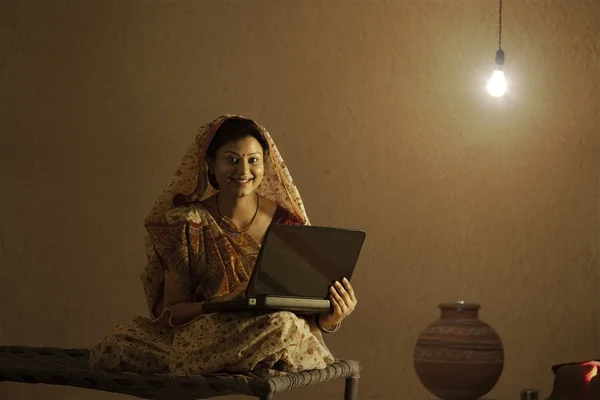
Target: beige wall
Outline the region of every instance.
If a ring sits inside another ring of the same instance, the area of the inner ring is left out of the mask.
[[[484,93],[497,45],[497,3],[493,1],[163,1],[30,1],[3,1],[0,6],[0,178],[2,185],[0,216],[0,343],[73,347],[91,345],[113,326],[146,311],[138,276],[144,263],[142,219],[170,178],[198,126],[221,113],[232,112],[256,118],[268,128],[276,140],[303,195],[313,223],[366,229],[369,237],[355,278],[360,307],[329,342],[336,355],[360,360],[365,364],[360,399],[427,399],[412,367],[412,349],[420,331],[438,317],[437,303],[462,299],[482,303],[481,317],[495,327],[504,341],[507,366],[492,396],[502,399],[517,398],[520,387],[535,387],[549,395],[552,364],[599,356],[598,235],[600,60],[598,48],[600,5],[597,1],[505,1],[504,43],[507,73],[512,83],[510,95],[498,101]],[[1,399],[117,399],[121,396],[63,388],[0,384]],[[280,396],[284,399],[338,399],[341,381]]]

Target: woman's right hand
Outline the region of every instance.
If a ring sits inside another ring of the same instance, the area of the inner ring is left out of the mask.
[[[245,293],[247,288],[248,282],[243,282],[227,295],[219,296],[214,299],[213,302],[221,302],[234,300],[238,299],[245,298]]]

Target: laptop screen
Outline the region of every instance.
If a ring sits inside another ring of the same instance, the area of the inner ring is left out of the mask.
[[[345,277],[350,280],[365,239],[365,233],[361,231],[327,227],[273,224],[269,227],[256,264],[249,290],[247,295],[271,295],[316,298],[325,299],[329,294],[329,286],[335,281]]]

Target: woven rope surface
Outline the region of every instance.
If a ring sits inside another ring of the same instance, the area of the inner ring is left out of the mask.
[[[68,386],[132,395],[140,398],[162,400],[194,400],[236,394],[255,396],[279,392],[345,377],[358,377],[362,367],[359,362],[348,360],[340,360],[324,369],[299,372],[265,380],[251,378],[243,375],[223,374],[216,374],[188,377],[154,373],[141,374],[133,373],[108,373],[91,371],[88,366],[89,351],[85,349],[65,349],[44,347],[0,346],[0,382],[8,381],[33,384],[37,383]]]

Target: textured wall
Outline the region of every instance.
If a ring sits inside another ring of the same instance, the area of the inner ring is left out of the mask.
[[[499,101],[484,93],[497,44],[497,5],[495,1],[245,1],[1,1],[0,5],[0,179],[3,184],[0,212],[0,343],[64,346],[90,346],[116,324],[146,311],[138,276],[144,263],[142,219],[172,174],[198,126],[224,111],[258,118],[271,131],[294,175],[314,223],[364,228],[369,237],[354,281],[361,305],[329,343],[337,355],[365,362],[360,399],[427,399],[412,367],[412,346],[421,330],[438,317],[437,303],[462,299],[482,303],[481,317],[499,331],[506,349],[506,368],[492,396],[503,399],[516,398],[521,387],[534,386],[549,394],[552,364],[599,355],[598,234],[600,59],[598,50],[600,5],[597,1],[505,1],[504,46],[511,94]],[[121,396],[63,388],[1,384],[1,399],[117,399]],[[281,399],[338,399],[341,381],[284,395]]]

